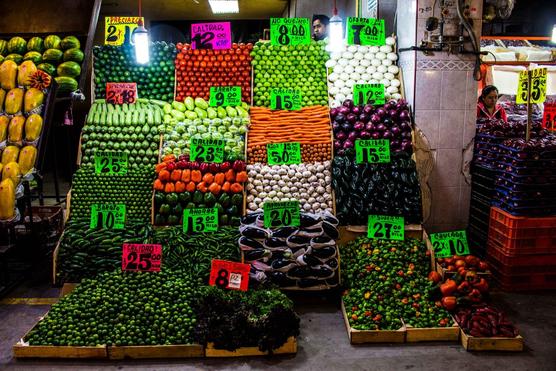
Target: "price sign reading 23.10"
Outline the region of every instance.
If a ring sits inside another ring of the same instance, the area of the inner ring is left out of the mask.
[[[185,209],[183,213],[183,229],[184,233],[188,233],[190,230],[194,232],[216,232],[218,229],[218,208],[195,208],[193,209]]]
[[[100,229],[125,229],[125,220],[126,208],[125,204],[92,204],[91,211],[90,228],[93,229],[99,228]]]
[[[435,257],[440,258],[450,257],[454,255],[470,255],[467,239],[466,232],[464,231],[454,231],[452,232],[446,232],[431,234],[430,236],[431,242],[433,246]]]
[[[264,225],[265,228],[274,228],[284,226],[300,226],[300,207],[298,201],[286,201],[284,202],[265,202],[263,209]]]
[[[404,217],[377,215],[369,215],[368,224],[368,232],[367,234],[368,238],[379,239],[404,240]]]
[[[224,160],[224,151],[225,145],[224,140],[210,139],[199,139],[193,138],[190,142],[190,153],[191,161],[198,161],[210,163],[222,163]]]
[[[160,271],[162,259],[162,245],[158,244],[123,244],[122,265],[122,271]]]

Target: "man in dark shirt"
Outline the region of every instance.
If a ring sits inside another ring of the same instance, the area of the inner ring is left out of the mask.
[[[313,28],[313,39],[317,41],[326,39],[328,37],[328,33],[329,17],[325,15],[318,14],[313,16],[313,20],[312,24]]]

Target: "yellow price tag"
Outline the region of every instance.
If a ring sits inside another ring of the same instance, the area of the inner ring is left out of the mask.
[[[133,32],[138,26],[139,18],[144,22],[144,17],[115,17],[105,17],[105,39],[104,44],[118,46],[124,44],[125,40],[130,40]]]
[[[546,99],[547,69],[548,68],[538,68],[530,71],[521,71],[519,76],[518,91],[516,97],[516,103],[521,104],[534,103],[539,104],[543,103]],[[529,86],[529,73],[531,78]],[[530,101],[529,100],[529,94],[531,94]]]

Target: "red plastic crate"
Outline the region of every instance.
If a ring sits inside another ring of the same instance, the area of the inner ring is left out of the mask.
[[[489,241],[493,241],[500,246],[504,253],[510,256],[517,256],[535,254],[547,254],[556,253],[556,234],[552,231],[543,228],[533,229],[510,229],[505,227],[507,234],[495,227],[493,222],[489,228],[488,237]],[[509,235],[517,235],[524,236],[517,238],[509,237]]]
[[[556,228],[556,216],[546,217],[534,217],[516,216],[504,211],[497,207],[491,207],[490,212],[490,222],[497,221],[501,223],[510,228],[516,229],[525,228]]]
[[[488,263],[500,273],[507,275],[540,273],[545,274],[556,274],[556,254],[533,255],[529,255],[514,257],[507,256],[503,252],[496,244],[489,241],[487,248]]]
[[[494,281],[501,290],[506,291],[529,291],[552,290],[556,290],[556,274],[542,274],[534,273],[522,275],[506,275],[497,271],[491,266],[493,275]]]

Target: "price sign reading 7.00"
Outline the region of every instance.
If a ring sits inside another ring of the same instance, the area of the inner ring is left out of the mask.
[[[123,152],[107,151],[96,151],[94,155],[95,165],[95,173],[98,175],[126,175],[128,168],[128,157],[127,153]]]
[[[436,258],[441,258],[450,257],[454,255],[468,255],[470,254],[465,231],[455,231],[451,232],[446,232],[431,234],[430,237],[433,247]]]
[[[296,164],[301,164],[301,150],[299,142],[290,142],[288,143],[275,143],[267,144],[267,157],[269,165]]]
[[[353,91],[354,103],[357,105],[363,105],[367,104],[378,105],[383,105],[385,102],[385,89],[383,84],[355,84],[353,87]]]
[[[270,108],[274,110],[300,110],[302,101],[301,90],[295,89],[271,89],[270,98]]]
[[[126,208],[125,204],[92,204],[91,209],[90,229],[125,229],[125,220]]]
[[[386,37],[385,32],[385,23],[383,19],[364,18],[348,17],[347,22],[347,41],[348,45],[384,46]]]
[[[194,138],[190,140],[190,155],[191,161],[197,161],[212,163],[222,163],[224,160],[224,151],[225,145],[224,140],[210,139],[198,139]]]
[[[211,107],[222,106],[224,107],[229,106],[237,106],[241,104],[241,87],[237,86],[221,86],[217,87],[210,87],[210,95],[209,104]]]
[[[162,258],[162,246],[158,244],[123,244],[122,265],[122,271],[160,271]]]
[[[379,239],[404,240],[404,217],[377,215],[369,215],[368,222],[368,230],[367,234],[368,238]]]
[[[309,45],[310,43],[311,35],[310,22],[308,18],[270,18],[270,35],[271,45],[275,46],[296,45]]]
[[[216,232],[218,229],[218,208],[195,208],[193,209],[185,209],[183,213],[183,232],[187,234],[190,230],[193,232]]]
[[[263,207],[264,227],[267,228],[274,228],[284,226],[300,226],[300,207],[298,201],[286,201],[284,202],[265,202]]]
[[[356,159],[356,164],[369,163],[386,163],[390,162],[390,145],[389,141],[385,139],[373,140],[364,140],[358,139],[355,141]]]

